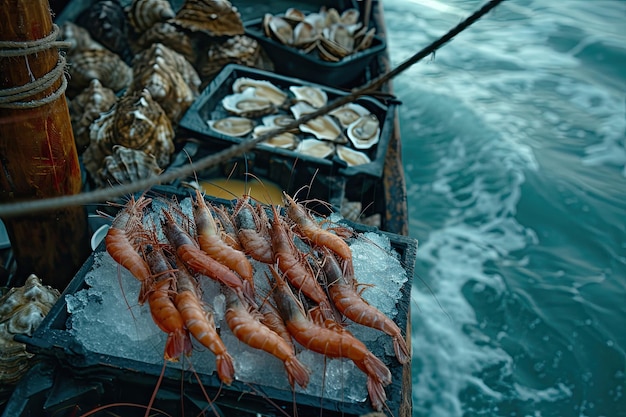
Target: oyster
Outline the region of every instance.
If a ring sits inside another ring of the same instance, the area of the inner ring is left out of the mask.
[[[360,151],[355,150],[349,147],[342,145],[337,145],[336,149],[336,153],[339,159],[345,162],[349,166],[355,166],[370,163],[371,161],[368,155]]]
[[[178,123],[197,95],[200,84],[200,78],[191,64],[181,55],[161,44],[153,44],[150,48],[137,55],[134,60],[133,74],[133,81],[128,91],[140,91],[145,88],[150,91],[152,98],[159,103],[174,125]]]
[[[194,32],[199,31],[213,37],[225,36],[244,35],[244,26],[238,11],[228,0],[186,0],[182,7],[171,21],[175,24],[183,28]]]
[[[238,137],[245,136],[253,130],[254,126],[254,122],[248,118],[242,117],[232,116],[220,119],[208,121],[209,126],[215,131],[221,134],[229,136]]]
[[[380,135],[380,125],[378,119],[372,114],[362,116],[348,126],[347,130],[347,134],[354,147],[358,149],[370,149],[374,144],[378,143]]]
[[[362,116],[370,114],[369,110],[362,106],[358,104],[354,103],[349,103],[339,107],[329,112],[329,114],[335,117],[339,121],[343,128],[346,128],[352,123]]]
[[[265,80],[258,80],[246,77],[240,77],[234,81],[232,88],[234,93],[240,93],[251,88],[254,92],[254,95],[258,97],[265,98],[271,101],[274,105],[279,106],[285,102],[287,98],[287,94],[270,82]]]
[[[298,141],[297,137],[294,133],[285,132],[280,134],[273,136],[266,140],[262,142],[263,144],[275,147],[293,150],[297,147]],[[268,126],[262,125],[254,128],[253,135],[254,138],[261,136],[276,129],[276,126]]]
[[[307,114],[313,113],[316,109],[308,103],[303,101],[300,101],[290,107],[290,110],[296,120]]]
[[[98,79],[93,79],[88,87],[70,101],[68,106],[75,140],[79,154],[83,152],[89,144],[90,140],[89,135],[90,124],[103,113],[107,112],[116,102],[118,98],[112,90],[103,86]]]
[[[27,279],[23,287],[14,287],[0,299],[0,386],[14,385],[29,369],[34,354],[28,352],[25,345],[14,340],[15,334],[25,334],[31,336],[57,300],[60,295],[58,291],[48,286],[44,286],[39,278],[35,275],[31,274]]]
[[[223,98],[222,103],[225,110],[235,115],[243,117],[257,117],[273,113],[275,111],[276,107],[271,100],[265,97],[260,97],[255,94],[255,89],[247,89],[243,91],[244,92],[231,94]]]
[[[143,33],[136,41],[133,45],[134,50],[138,53],[148,48],[155,43],[159,43],[164,45],[182,55],[191,63],[195,63],[198,58],[195,49],[193,40],[188,34],[180,30],[170,22],[158,22]]]
[[[305,155],[311,156],[319,158],[326,158],[332,155],[335,151],[335,147],[334,143],[327,141],[320,140],[312,138],[308,138],[301,141],[297,147],[295,151]]]
[[[136,33],[141,34],[157,23],[166,21],[171,18],[175,17],[175,13],[169,1],[167,0],[133,0],[127,10],[127,13],[129,21]]]
[[[132,69],[116,54],[106,49],[88,49],[79,51],[70,56],[68,70],[70,81],[68,85],[68,95],[73,96],[89,86],[91,80],[98,79],[104,87],[108,87],[117,93],[129,86],[132,80]]]
[[[83,162],[86,169],[95,179],[105,157],[112,154],[114,145],[121,145],[125,147],[143,151],[154,156],[160,168],[165,168],[169,162],[174,149],[174,132],[171,122],[161,107],[151,96],[148,90],[133,92],[121,98],[109,112],[103,114],[90,125],[90,143],[83,155]]]
[[[303,101],[309,104],[316,109],[322,107],[327,104],[328,98],[326,92],[317,87],[307,86],[290,86],[290,91],[294,94],[296,101]]]
[[[114,53],[120,56],[124,61],[129,62],[132,58],[132,52],[128,41],[129,37],[129,22],[125,11],[119,0],[99,0],[94,3],[78,16],[76,20],[77,24],[87,29],[94,40],[98,42]]]
[[[226,65],[231,63],[243,65],[251,67],[273,70],[273,65],[270,60],[264,57],[262,50],[258,42],[254,39],[250,37],[242,35],[237,35],[232,37],[228,37],[224,40],[220,39],[210,43],[205,53],[199,58],[197,66],[199,72],[203,79],[207,80],[211,79]]]
[[[299,127],[302,132],[313,134],[316,138],[332,141],[339,143],[345,143],[347,140],[343,134],[343,131],[340,125],[330,116],[324,115],[315,118],[303,124]]]
[[[306,14],[300,10],[289,8],[282,16],[278,15],[265,14],[262,21],[262,26],[265,36],[282,44],[300,49],[304,53],[308,53],[317,49],[317,53],[320,59],[332,62],[338,62],[342,59],[352,54],[370,47],[375,35],[375,28],[368,29],[359,21],[361,12],[356,8],[347,9],[341,14],[334,8],[326,8],[322,6],[318,12]]]
[[[281,114],[276,115],[270,115],[263,117],[262,121],[265,126],[276,128],[279,127],[285,127],[296,120],[292,117],[287,115]]]
[[[125,184],[159,175],[162,170],[159,166],[154,156],[141,150],[127,148],[119,145],[115,145],[112,150],[112,154],[105,157],[100,168],[97,173],[95,180],[98,186],[102,187],[113,184]]]
[[[70,55],[82,50],[95,49],[106,49],[103,45],[93,39],[86,29],[70,21],[66,21],[60,26],[61,34],[60,36],[62,40],[70,43],[68,50],[68,54]]]

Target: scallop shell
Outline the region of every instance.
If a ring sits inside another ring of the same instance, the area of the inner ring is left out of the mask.
[[[160,43],[182,55],[191,63],[195,63],[197,59],[196,49],[192,38],[186,33],[180,30],[170,22],[158,22],[142,34],[133,45],[134,50],[138,53],[148,48],[155,43]]]
[[[256,97],[265,98],[271,101],[274,105],[279,106],[285,102],[288,95],[272,83],[266,80],[259,80],[247,77],[240,77],[234,81],[232,88],[234,93],[241,93],[246,90],[251,89],[253,90]]]
[[[211,36],[231,36],[244,34],[244,28],[241,16],[237,10],[229,1],[223,0],[186,0],[185,2],[172,21],[175,24],[183,28],[194,32],[199,31]]]
[[[121,98],[110,111],[102,115],[90,125],[90,144],[83,154],[83,162],[86,169],[95,179],[105,157],[113,153],[113,146],[120,145],[125,147],[143,151],[154,156],[160,168],[164,168],[169,164],[170,158],[174,150],[174,131],[170,120],[161,107],[151,96],[147,89],[140,92],[134,92]]]
[[[125,62],[130,62],[132,55],[128,40],[129,36],[129,22],[125,11],[119,0],[99,0],[92,4],[82,13],[76,18],[76,23],[88,30],[92,38],[122,58]]]
[[[30,367],[31,359],[34,355],[28,352],[25,345],[14,340],[15,334],[23,334],[31,336],[57,300],[60,295],[58,291],[48,286],[44,286],[39,278],[31,274],[27,279],[24,286],[12,288],[9,292],[0,298],[0,386],[15,384],[26,372]]]
[[[175,17],[175,13],[169,1],[167,0],[133,0],[127,10],[128,20],[136,32],[136,33],[141,34],[157,23],[166,21],[171,18]]]
[[[112,90],[102,86],[99,80],[93,79],[88,87],[70,101],[68,106],[75,140],[78,152],[82,153],[90,143],[90,136],[89,131],[91,123],[103,113],[107,112],[116,103],[118,98]]]
[[[79,51],[70,56],[68,70],[70,78],[68,89],[68,95],[73,96],[72,92],[78,93],[89,86],[91,80],[98,79],[102,85],[111,89],[116,93],[128,87],[132,80],[132,69],[116,54],[106,49],[91,49]]]
[[[371,158],[363,152],[355,150],[346,146],[341,145],[337,145],[336,149],[336,153],[339,159],[345,162],[349,167],[356,166],[371,163]]]
[[[237,116],[253,118],[273,113],[275,111],[276,107],[269,98],[262,97],[258,97],[255,93],[254,89],[247,89],[240,93],[236,93],[225,96],[222,100],[222,105],[226,111]]]
[[[208,121],[209,126],[215,131],[221,134],[234,137],[240,137],[245,136],[253,130],[254,126],[254,122],[248,118],[233,116],[215,120]]]
[[[309,104],[313,107],[317,109],[322,107],[327,104],[328,98],[326,92],[317,87],[307,86],[290,86],[290,91],[294,94],[296,101],[303,101]]]
[[[112,149],[113,153],[105,157],[103,161],[102,166],[98,171],[95,179],[98,186],[103,187],[112,184],[125,184],[159,175],[162,170],[159,166],[154,156],[141,150],[127,148],[116,144]]]
[[[375,144],[379,142],[380,134],[380,124],[377,118],[373,115],[369,114],[360,117],[348,126],[347,130],[347,134],[354,147],[358,149],[369,149]]]

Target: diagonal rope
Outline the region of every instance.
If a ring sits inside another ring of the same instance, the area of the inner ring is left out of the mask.
[[[20,215],[29,214],[71,206],[76,206],[102,202],[125,195],[142,191],[159,184],[171,182],[179,178],[190,176],[195,173],[252,150],[257,144],[277,135],[296,128],[300,125],[316,117],[323,115],[336,108],[353,101],[360,96],[370,94],[380,89],[382,85],[438,49],[505,0],[491,0],[440,38],[418,52],[389,72],[354,90],[350,94],[341,97],[312,113],[306,115],[287,125],[245,142],[230,147],[225,150],[179,168],[173,169],[158,176],[112,187],[74,195],[11,203],[0,205],[0,217],[10,217]]]

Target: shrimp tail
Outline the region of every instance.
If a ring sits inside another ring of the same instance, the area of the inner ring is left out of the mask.
[[[405,364],[409,362],[411,356],[406,342],[404,338],[400,335],[396,335],[393,339],[394,350],[396,357],[401,364]]]
[[[224,352],[224,353],[216,355],[216,367],[218,375],[221,381],[227,385],[231,385],[235,371],[233,360],[231,356],[228,352]]]
[[[304,389],[308,385],[310,372],[295,356],[287,359],[284,363],[290,385],[293,387],[294,385],[294,381]]]
[[[169,361],[173,362],[177,362],[182,354],[190,355],[192,351],[193,347],[190,338],[187,333],[182,330],[176,330],[168,335],[165,346],[164,358]]]
[[[377,411],[382,411],[382,410],[387,398],[384,389],[383,384],[371,376],[367,378],[367,388],[371,403],[373,408]]]
[[[392,379],[391,373],[384,363],[377,357],[370,353],[363,358],[363,367],[366,372],[370,378],[374,378],[382,384],[386,386],[390,384]]]

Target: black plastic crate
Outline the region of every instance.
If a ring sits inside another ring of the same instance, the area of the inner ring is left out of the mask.
[[[162,370],[164,375],[154,407],[178,414],[182,403],[191,415],[197,415],[199,410],[209,407],[201,390],[206,390],[212,399],[219,393],[214,406],[228,416],[281,415],[276,405],[291,415],[294,399],[300,415],[318,415],[321,408],[325,416],[356,416],[372,411],[368,398],[358,401],[348,399],[322,398],[297,389],[295,395],[287,383],[284,387],[268,386],[261,383],[235,380],[231,386],[220,387],[220,382],[215,373],[192,372],[170,364],[164,368],[163,363],[154,363],[92,351],[71,334],[68,328],[69,318],[67,297],[90,287],[85,278],[94,268],[94,263],[107,256],[103,242],[85,263],[41,324],[32,337],[20,336],[19,340],[42,359],[71,374],[70,381],[55,382],[46,394],[47,414],[34,413],[38,415],[72,415],[73,410],[65,399],[69,394],[61,389],[68,384],[93,388],[78,392],[75,399],[84,413],[98,405],[126,401],[147,405]],[[339,223],[367,236],[369,231],[386,237],[407,277],[400,290],[400,298],[394,301],[398,312],[394,319],[403,332],[407,329],[410,306],[410,293],[417,246],[414,239],[385,232],[344,221]],[[403,393],[410,392],[403,384],[403,372],[410,372],[410,365],[400,366],[390,349],[391,343],[387,336],[381,333],[374,340],[366,341],[366,346],[388,366],[392,374],[392,383],[385,389],[388,399],[387,404],[394,415],[398,413]],[[24,404],[31,400],[23,389],[15,389],[13,404]],[[33,407],[27,407],[29,412],[42,405],[41,389],[32,394]],[[122,267],[120,280],[137,283]],[[117,276],[99,276],[98,279],[118,281]],[[324,375],[315,372],[311,377],[320,381]],[[158,190],[156,195],[164,196],[168,187]],[[140,352],[151,347],[141,345],[136,347]],[[227,201],[219,200],[214,203],[229,205]],[[258,369],[262,379],[266,371]],[[185,389],[181,400],[181,383]],[[177,195],[179,201],[186,197]],[[354,383],[346,380],[346,386]],[[221,333],[230,331],[225,327]],[[55,391],[59,397],[54,399]]]
[[[211,144],[223,145],[228,144],[237,144],[250,138],[251,134],[243,138],[224,135],[213,130],[208,124],[208,120],[216,120],[227,116],[228,112],[222,106],[221,102],[224,97],[232,93],[232,84],[239,78],[246,77],[258,80],[269,81],[287,93],[290,86],[311,86],[319,88],[327,94],[329,101],[348,94],[344,91],[335,89],[330,87],[243,66],[230,64],[221,71],[195,101],[181,120],[180,127],[189,131],[203,135],[199,139]],[[347,176],[364,175],[380,178],[383,172],[384,164],[393,126],[393,121],[396,102],[391,102],[386,105],[371,97],[361,97],[354,102],[365,108],[378,119],[380,127],[379,142],[364,152],[372,159],[370,163],[353,166],[349,166],[335,156],[331,159],[320,158],[289,150],[266,145],[261,143],[256,147],[254,152],[266,158],[270,155],[282,158],[291,163],[297,160],[301,163],[308,164],[323,172],[333,172]],[[287,114],[287,110],[278,110],[278,114]],[[255,123],[260,124],[259,119],[254,119]]]
[[[274,64],[276,72],[288,76],[301,78],[309,81],[336,87],[353,87],[355,82],[363,77],[370,63],[380,54],[385,51],[386,43],[384,39],[378,35],[374,35],[371,45],[366,49],[349,55],[336,62],[327,61],[320,58],[316,50],[307,53],[292,46],[286,45],[267,36],[263,27],[263,18],[257,18],[244,22],[245,33],[259,42]],[[356,4],[347,4],[345,8],[337,9],[341,11],[351,7],[358,8]],[[314,11],[315,5],[311,5],[308,10],[302,10],[307,14]],[[276,14],[281,17],[285,14]]]

